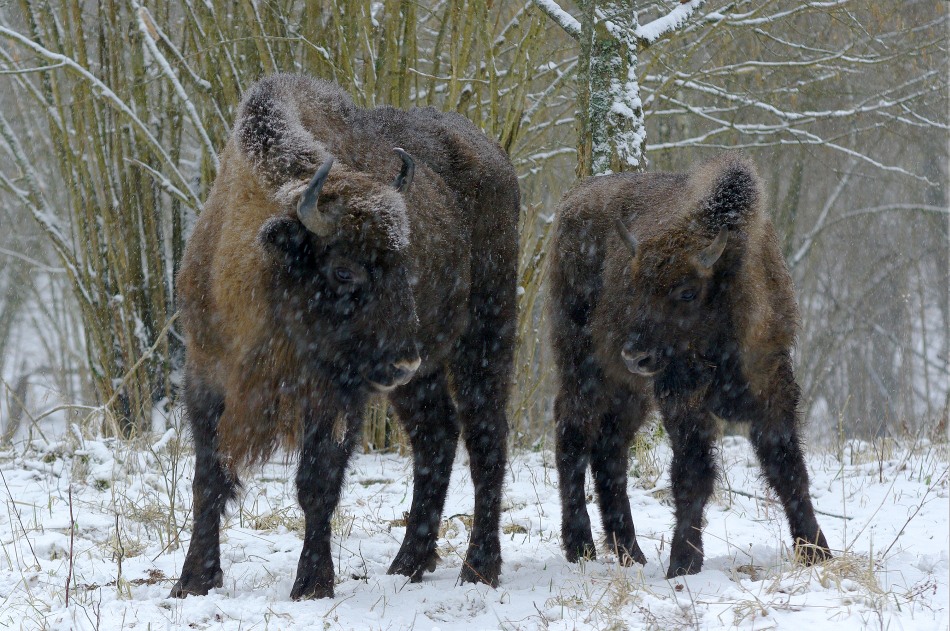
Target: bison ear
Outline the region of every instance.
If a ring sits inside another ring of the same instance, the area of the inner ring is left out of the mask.
[[[284,265],[292,267],[308,256],[312,249],[308,229],[298,220],[289,216],[273,217],[265,222],[259,232],[257,238],[262,247]]]
[[[407,190],[413,179],[414,175],[414,160],[404,149],[396,147],[394,150],[402,160],[403,164],[400,172],[393,182],[393,186],[399,193],[403,193]]]
[[[719,260],[723,253],[729,237],[729,230],[725,228],[721,228],[713,241],[703,250],[696,256],[694,260],[697,265],[704,269],[710,269]]]

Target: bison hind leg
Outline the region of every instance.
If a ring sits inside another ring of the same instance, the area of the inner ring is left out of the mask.
[[[475,498],[473,522],[469,546],[459,578],[462,583],[483,583],[497,587],[502,563],[500,537],[501,499],[507,460],[508,421],[506,411],[510,387],[514,333],[513,311],[486,300],[473,314],[473,324],[460,342],[453,364],[454,385],[464,439],[469,458]]]
[[[764,424],[752,426],[751,438],[768,484],[780,498],[784,508],[794,542],[796,558],[808,566],[832,557],[827,541],[818,524],[808,488],[809,484],[807,469],[795,426],[777,428],[773,425]]]
[[[409,577],[410,581],[414,583],[421,581],[424,574],[435,570],[441,558],[435,548],[425,547],[421,549],[406,545],[405,540],[399,552],[393,561],[387,573],[391,575],[399,575]]]
[[[667,579],[681,575],[699,573],[703,564],[702,521],[705,505],[713,491],[715,479],[717,475],[714,456],[714,438],[717,432],[716,426],[711,416],[705,411],[681,402],[667,407],[664,411],[664,424],[670,437],[673,455],[670,467],[676,525],[671,544],[671,556]]]
[[[814,542],[799,538],[795,542],[795,560],[803,565],[810,566],[832,559],[833,555],[830,550],[823,534],[819,531],[814,539]]]
[[[770,385],[769,404],[762,406],[762,411],[752,422],[750,429],[750,438],[768,484],[780,498],[789,524],[797,559],[808,565],[828,559],[832,556],[826,539],[818,524],[809,491],[809,477],[801,444],[797,411],[800,395],[789,361],[784,361],[776,372],[776,376]]]
[[[436,549],[437,538],[459,436],[459,430],[455,406],[450,396],[444,370],[431,374],[417,377],[391,395],[390,400],[410,440],[413,459],[413,492],[411,508],[407,520],[405,538],[387,573],[409,576],[413,582],[419,582],[425,572],[434,570],[439,559]]]
[[[169,595],[172,598],[184,598],[190,595],[207,595],[212,588],[218,588],[223,587],[223,572],[219,566],[213,573],[188,572],[187,568],[183,569],[181,576],[172,589]]]

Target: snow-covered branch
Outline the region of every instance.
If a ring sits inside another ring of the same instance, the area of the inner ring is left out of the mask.
[[[811,249],[814,243],[816,237],[823,229],[828,216],[832,208],[845,190],[850,180],[853,175],[856,164],[856,160],[852,158],[847,170],[841,178],[833,191],[828,197],[812,229],[803,239],[802,243],[798,249],[791,257],[788,265],[793,268],[800,264]]]
[[[726,17],[727,23],[733,26],[752,27],[773,24],[779,21],[802,13],[819,9],[829,11],[835,8],[851,4],[854,0],[834,0],[830,2],[804,2],[790,8],[767,15],[759,15],[767,8],[767,4],[758,7],[744,14],[731,14]]]
[[[665,36],[681,28],[686,23],[696,10],[705,4],[706,0],[680,0],[680,4],[674,8],[667,14],[648,23],[638,26],[634,33],[642,46],[649,46]]]
[[[535,5],[563,29],[566,33],[577,40],[581,34],[581,25],[579,21],[570,14],[562,9],[554,0],[532,0]]]
[[[184,190],[188,191],[194,207],[200,207],[201,201],[192,192],[187,180],[179,170],[163,146],[151,132],[148,127],[120,97],[104,83],[87,69],[68,56],[56,53],[33,41],[16,31],[0,25],[0,36],[10,39],[31,50],[43,58],[58,63],[62,63],[66,68],[80,76],[90,84],[93,92],[127,117],[142,136],[162,159],[166,166],[184,186]]]
[[[926,177],[896,165],[889,164],[835,141],[836,137],[821,134],[804,129],[803,125],[841,117],[848,118],[846,114],[833,110],[805,118],[793,116],[775,124],[753,123],[742,123],[716,115],[720,113],[729,113],[734,116],[738,108],[713,108],[706,106],[695,106],[683,100],[665,95],[659,95],[660,99],[676,104],[684,111],[713,123],[719,127],[693,137],[683,138],[676,141],[651,145],[653,150],[705,146],[713,146],[724,149],[733,148],[749,148],[786,145],[811,145],[825,147],[866,163],[882,171],[898,173],[930,185],[937,184]],[[709,139],[729,131],[736,131],[742,134],[757,137],[756,141],[743,143],[731,142],[723,145],[707,143]],[[750,100],[742,105],[761,105],[759,101]],[[773,114],[782,111],[775,108],[765,108]],[[855,129],[841,135],[846,138],[859,129]],[[775,140],[763,140],[768,136],[776,136]],[[854,117],[858,114],[853,111],[850,117]]]
[[[150,29],[149,27],[154,21],[146,9],[133,0],[132,4],[137,18],[137,25],[143,36],[142,40],[152,57],[160,67],[162,72],[171,82],[177,96],[186,111],[205,147],[216,170],[220,167],[216,150],[195,107],[173,69],[159,49],[153,36],[154,26]]]
[[[543,92],[535,98],[534,104],[527,109],[522,116],[522,124],[529,124],[541,107],[547,103],[552,93],[559,88],[564,79],[572,75],[573,71],[577,64],[577,59],[569,63],[565,69],[556,69],[557,75]]]
[[[69,241],[58,226],[48,202],[40,190],[39,177],[35,172],[33,165],[4,115],[0,111],[0,136],[4,141],[8,153],[21,172],[29,189],[28,193],[17,188],[4,176],[0,179],[6,189],[13,193],[20,203],[29,210],[34,219],[47,234],[76,288],[80,297],[88,305],[94,304],[93,297],[77,268],[78,264],[69,247]]]

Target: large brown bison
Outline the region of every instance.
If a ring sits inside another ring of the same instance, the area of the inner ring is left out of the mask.
[[[806,563],[827,558],[831,553],[816,520],[808,490],[808,476],[800,444],[798,408],[800,392],[793,375],[791,354],[798,317],[792,282],[779,250],[773,227],[763,211],[761,185],[753,166],[736,154],[725,154],[686,173],[621,174],[583,179],[561,201],[552,252],[550,303],[554,349],[561,384],[556,401],[557,459],[561,490],[563,543],[569,561],[595,554],[584,490],[585,472],[591,466],[607,542],[624,561],[646,562],[637,542],[626,487],[629,444],[649,413],[658,407],[673,448],[671,475],[676,520],[668,577],[699,572],[703,561],[701,520],[716,477],[713,449],[717,418],[749,423],[751,440],[768,482],[782,500],[795,546]]]
[[[333,596],[334,574],[330,544],[331,516],[340,498],[345,469],[361,426],[361,413],[370,396],[386,393],[409,437],[414,459],[414,488],[405,539],[389,571],[418,579],[437,562],[436,539],[461,425],[470,459],[475,491],[474,525],[460,580],[497,585],[500,567],[499,520],[508,426],[505,413],[511,376],[516,308],[515,288],[519,194],[516,176],[504,151],[461,116],[428,109],[358,108],[338,86],[301,76],[277,75],[261,80],[247,92],[222,157],[220,171],[186,249],[178,279],[186,346],[185,402],[196,449],[193,535],[173,597],[204,593],[222,583],[219,548],[219,525],[227,501],[235,497],[240,470],[266,459],[278,445],[300,454],[296,483],[306,522],[303,548],[291,596],[295,599]]]

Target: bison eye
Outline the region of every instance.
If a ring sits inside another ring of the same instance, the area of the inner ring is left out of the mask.
[[[332,256],[326,262],[322,272],[323,276],[336,291],[345,294],[350,294],[356,291],[368,281],[368,271],[358,262],[339,256]]]
[[[689,286],[679,288],[674,291],[674,298],[679,301],[684,302],[692,302],[698,297],[699,291],[696,287]]]
[[[348,284],[356,281],[356,275],[353,270],[345,267],[337,267],[333,270],[333,274],[336,281],[343,284]]]

